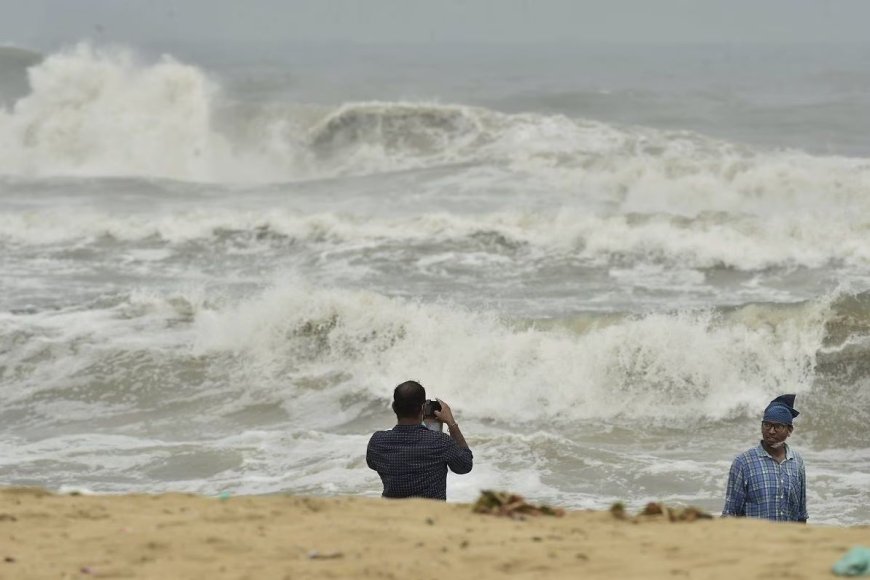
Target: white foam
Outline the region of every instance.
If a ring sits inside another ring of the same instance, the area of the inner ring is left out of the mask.
[[[723,320],[706,311],[660,314],[627,319],[580,334],[551,330],[517,330],[493,313],[473,312],[450,305],[424,305],[362,292],[332,291],[285,285],[226,309],[200,311],[196,318],[196,353],[232,352],[246,361],[247,372],[267,384],[291,370],[296,374],[309,367],[341,369],[353,379],[344,387],[380,399],[386,386],[413,376],[475,417],[527,421],[625,417],[657,421],[731,418],[763,403],[784,388],[801,393],[810,389],[816,352],[822,342],[825,305],[810,305],[801,315],[785,320],[758,318],[759,314],[742,313],[743,319]]]
[[[325,244],[350,250],[376,247],[382,244],[462,242],[479,233],[497,234],[509,242],[528,245],[534,258],[562,256],[580,259],[594,265],[648,265],[640,268],[690,269],[724,267],[752,271],[775,267],[818,267],[843,264],[854,268],[870,265],[870,245],[865,243],[866,225],[860,212],[853,218],[816,215],[787,215],[767,218],[715,215],[686,219],[666,215],[597,217],[581,210],[565,208],[554,214],[525,210],[477,215],[457,215],[440,212],[404,217],[382,217],[327,213],[304,214],[281,209],[235,209],[231,207],[205,207],[194,210],[166,210],[162,213],[129,214],[83,209],[66,208],[28,212],[0,212],[0,240],[31,245],[91,243],[107,235],[119,240],[136,241],[154,236],[173,244],[212,239],[221,231],[255,232],[264,230],[312,244]],[[678,276],[671,274],[666,284],[702,282],[697,272]],[[497,256],[464,256],[463,260],[497,261]],[[251,235],[247,242],[255,252],[259,237]],[[614,276],[633,276],[623,268],[615,268]]]

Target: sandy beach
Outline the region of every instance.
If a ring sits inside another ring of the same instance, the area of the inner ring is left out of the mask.
[[[206,497],[184,494],[108,496],[56,495],[37,489],[10,488],[0,491],[0,579],[58,578],[155,578],[168,579],[245,578],[256,579],[345,578],[604,578],[831,578],[830,567],[850,546],[870,542],[870,527],[829,527],[718,519],[672,523],[660,518],[617,520],[608,512],[569,512],[563,517],[539,516],[519,520],[472,513],[469,505],[417,500],[394,501],[352,497],[317,498],[292,496]]]

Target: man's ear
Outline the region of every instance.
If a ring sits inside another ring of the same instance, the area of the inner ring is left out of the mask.
[[[396,405],[395,400],[392,404],[391,402],[391,408],[395,414],[396,412]]]

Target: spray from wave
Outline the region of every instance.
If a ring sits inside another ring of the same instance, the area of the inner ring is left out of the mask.
[[[247,160],[249,165],[240,164],[230,142],[213,128],[213,118],[217,87],[201,70],[166,57],[151,65],[140,64],[127,50],[97,49],[81,43],[73,49],[49,56],[40,64],[29,69],[30,94],[16,102],[11,111],[0,115],[0,150],[3,154],[0,171],[7,174],[33,176],[71,175],[76,176],[130,175],[200,181],[254,178],[259,167],[256,160]],[[252,171],[246,176],[237,174],[240,169]]]

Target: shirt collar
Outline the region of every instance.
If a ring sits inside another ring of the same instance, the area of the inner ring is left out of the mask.
[[[758,445],[755,449],[756,453],[759,457],[768,457],[774,459],[764,448],[760,441]],[[794,459],[794,454],[789,445],[785,442],[785,448],[786,452],[785,461],[789,460]]]
[[[396,424],[392,430],[405,431],[412,431],[416,429],[421,428],[426,429],[425,425],[421,423],[417,424],[408,424],[410,425]]]

